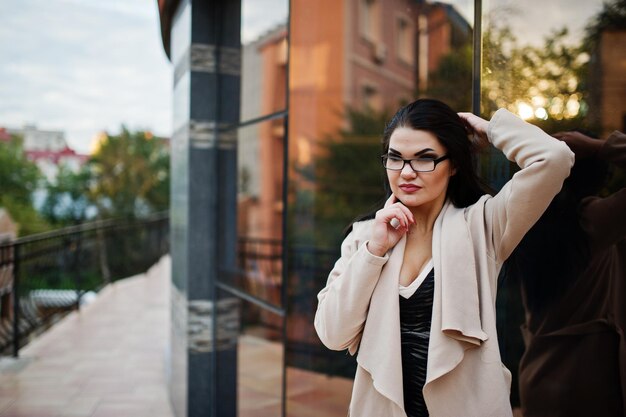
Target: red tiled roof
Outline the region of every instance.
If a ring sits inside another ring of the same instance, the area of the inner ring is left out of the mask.
[[[11,138],[10,134],[6,131],[6,128],[0,128],[0,141],[4,141],[7,142],[11,140]]]

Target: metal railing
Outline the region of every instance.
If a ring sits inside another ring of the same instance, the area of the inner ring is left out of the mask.
[[[87,223],[27,237],[0,244],[0,354],[11,353],[17,358],[20,349],[34,336],[42,332],[70,311],[78,309],[84,300],[107,284],[116,280],[144,272],[169,250],[169,213],[157,213],[149,218],[134,221],[116,219]]]

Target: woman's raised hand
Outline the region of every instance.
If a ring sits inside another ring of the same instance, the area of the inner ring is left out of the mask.
[[[409,209],[396,199],[396,197],[393,193],[386,202],[384,207],[376,212],[372,234],[367,247],[371,254],[378,256],[383,256],[390,249],[394,247],[401,238],[415,222],[413,215]]]
[[[488,121],[480,117],[468,112],[461,112],[457,114],[465,121],[465,122],[470,132],[469,136],[470,140],[476,149],[480,150],[488,145],[489,143],[487,136]]]

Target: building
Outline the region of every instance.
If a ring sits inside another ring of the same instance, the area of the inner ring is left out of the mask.
[[[18,135],[23,138],[22,146],[28,159],[36,164],[48,181],[54,181],[59,171],[59,167],[63,165],[76,173],[89,158],[89,155],[78,154],[69,147],[65,138],[64,132],[60,131],[44,130],[39,129],[34,125],[26,125],[20,129],[10,129],[6,131],[11,134]]]
[[[314,205],[324,197],[314,169],[325,156],[324,144],[347,126],[346,109],[395,110],[399,104],[424,93],[449,102],[461,97],[479,114],[482,100],[490,99],[485,84],[490,75],[482,60],[485,56],[498,56],[502,85],[510,84],[508,77],[523,81],[502,45],[480,43],[487,32],[487,16],[503,7],[503,2],[470,2],[478,13],[465,10],[466,1],[435,2],[404,0],[267,0],[254,20],[245,15],[254,2],[234,0],[159,0],[163,46],[174,66],[174,130],[172,145],[172,336],[168,360],[170,397],[177,417],[269,415],[274,416],[346,416],[355,361],[343,352],[330,352],[318,342],[312,327],[317,292],[322,288],[339,249],[321,246],[312,233],[328,221],[328,214]],[[557,2],[562,13],[545,15],[541,22],[530,20],[513,34],[523,41],[528,30],[548,34],[573,20],[592,19],[602,6],[584,14],[561,0]],[[499,159],[488,155],[481,160],[488,181],[501,177]],[[619,94],[614,95],[615,104],[604,106],[611,117],[621,117]],[[266,23],[249,42],[242,43],[242,35],[259,22]],[[534,0],[519,8],[538,11],[547,4]],[[463,47],[469,52],[467,63],[454,59]],[[497,98],[513,104],[522,99],[512,94]],[[622,50],[614,47],[613,62],[622,62]],[[620,76],[614,73],[598,72],[607,82]],[[342,169],[359,172],[359,159]],[[510,331],[519,333],[519,323],[507,325]],[[503,357],[511,346],[502,343]],[[549,103],[561,99],[557,96],[545,98]],[[342,181],[340,171],[331,181]],[[332,208],[349,212],[350,206]],[[334,238],[342,237],[338,226]]]

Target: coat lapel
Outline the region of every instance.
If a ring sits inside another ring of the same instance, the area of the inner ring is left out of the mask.
[[[453,370],[462,360],[466,349],[477,347],[488,338],[481,325],[477,275],[471,238],[464,216],[464,210],[456,208],[447,201],[435,224],[433,234],[433,262],[435,270],[435,286],[425,391],[429,383]],[[371,375],[375,389],[403,409],[403,395],[398,292],[399,277],[407,238],[403,237],[389,254],[389,259],[382,272],[372,296],[357,358],[358,364]]]
[[[462,360],[466,349],[478,346],[488,338],[481,325],[477,274],[471,237],[465,219],[464,210],[455,208],[451,203],[447,202],[435,223],[433,234],[433,262],[435,270],[435,284],[431,330],[431,337],[429,346],[426,385],[454,369]]]
[[[357,358],[358,364],[371,374],[375,389],[395,403],[404,410],[403,395],[401,350],[399,316],[399,293],[398,288],[400,272],[407,238],[403,237],[390,252],[389,259],[382,271],[377,285],[372,295],[370,307],[365,325]]]

